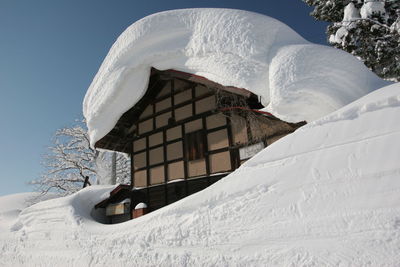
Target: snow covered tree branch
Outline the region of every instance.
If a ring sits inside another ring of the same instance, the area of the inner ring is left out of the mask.
[[[111,163],[108,155],[112,152],[98,151],[91,148],[87,131],[84,121],[82,120],[72,126],[61,128],[56,131],[53,139],[53,144],[49,147],[47,152],[43,157],[42,165],[45,169],[40,178],[30,182],[38,192],[45,194],[52,192],[61,195],[67,195],[80,190],[83,186],[86,177],[87,175],[92,183],[101,183],[101,176],[106,177],[111,175],[106,171],[111,169]],[[128,156],[118,152],[116,163],[117,177],[116,182],[125,183],[129,182],[130,172],[130,160]],[[104,170],[100,176],[99,169]]]
[[[316,19],[331,22],[327,29],[329,43],[337,48],[347,51],[363,61],[365,65],[381,77],[389,80],[400,81],[400,1],[386,0],[302,0],[309,5],[315,7],[311,13]]]

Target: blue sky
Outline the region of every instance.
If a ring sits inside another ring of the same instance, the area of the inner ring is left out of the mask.
[[[271,16],[287,24],[308,40],[315,43],[326,44],[325,31],[326,24],[315,20],[309,16],[310,9],[300,0],[250,0],[244,1],[204,0],[190,1],[186,0],[154,1],[120,0],[116,1],[94,0],[66,0],[62,1],[46,0],[27,1],[17,0],[0,0],[0,160],[0,195],[21,192],[32,191],[31,187],[26,185],[27,181],[37,178],[42,170],[40,165],[41,157],[51,143],[52,134],[60,127],[71,125],[82,113],[82,103],[85,92],[112,44],[123,30],[137,20],[147,15],[164,10],[194,7],[222,7],[248,10]]]

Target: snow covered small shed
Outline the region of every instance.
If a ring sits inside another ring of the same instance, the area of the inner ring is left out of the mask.
[[[270,17],[246,11],[226,9],[184,9],[163,12],[148,16],[134,23],[124,31],[112,47],[95,77],[85,97],[83,108],[89,131],[91,146],[130,153],[132,161],[132,187],[147,195],[147,208],[152,211],[202,189],[234,170],[245,160],[261,149],[294,130],[306,121],[310,122],[327,114],[382,86],[382,82],[355,58],[339,50],[309,43],[286,25]],[[132,195],[131,203],[135,202]]]

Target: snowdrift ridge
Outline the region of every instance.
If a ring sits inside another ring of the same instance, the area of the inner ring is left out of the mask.
[[[398,158],[400,147],[400,125],[398,121],[400,113],[400,83],[378,90],[327,116],[303,127],[263,150],[230,175],[202,191],[140,218],[118,225],[103,225],[94,221],[90,216],[90,210],[96,202],[107,196],[110,187],[92,186],[68,197],[42,202],[23,210],[11,230],[0,231],[0,265],[56,265],[62,262],[71,266],[92,265],[128,265],[133,263],[142,266],[364,266],[400,266],[400,168]],[[0,221],[10,219],[2,216],[2,203],[0,198]]]

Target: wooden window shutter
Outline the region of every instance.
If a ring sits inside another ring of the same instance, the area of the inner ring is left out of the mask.
[[[185,135],[185,139],[186,151],[187,159],[190,161],[204,158],[206,146],[205,145],[205,135],[203,130],[199,130]]]

